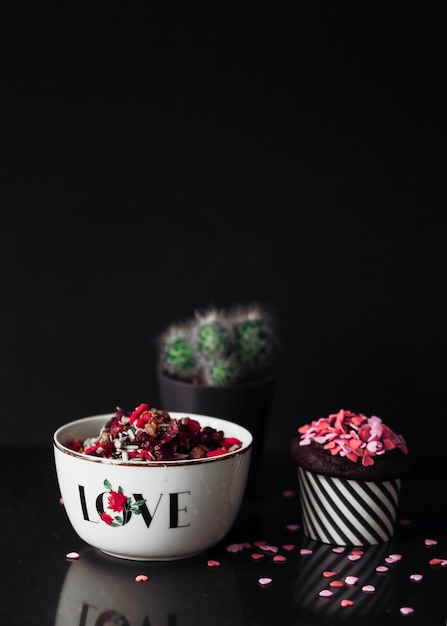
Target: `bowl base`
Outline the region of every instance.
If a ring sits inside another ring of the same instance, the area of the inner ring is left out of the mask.
[[[183,555],[179,556],[165,557],[143,557],[133,556],[118,554],[108,551],[101,549],[97,549],[102,553],[109,556],[123,560],[135,561],[154,562],[160,562],[173,561],[180,560],[192,557],[204,551],[202,550],[193,552]]]

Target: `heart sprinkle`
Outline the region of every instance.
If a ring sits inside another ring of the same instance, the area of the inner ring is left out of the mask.
[[[226,549],[228,552],[235,553],[240,551],[243,549],[243,545],[241,544],[229,544]]]
[[[358,582],[359,578],[355,576],[349,575],[345,577],[345,583],[350,586],[356,585]]]
[[[366,593],[374,593],[376,589],[375,589],[374,585],[368,584],[370,585],[365,585],[362,587],[362,591]]]
[[[340,603],[340,604],[342,607],[346,607],[353,606],[354,605],[354,601],[349,599],[342,599]]]
[[[75,560],[79,559],[79,555],[80,556],[78,552],[73,551],[66,554],[66,559],[71,560]]]
[[[380,566],[376,567],[376,572],[380,573],[384,573],[389,571],[389,568],[385,566]]]
[[[144,582],[148,581],[148,576],[143,574],[142,574],[135,576],[135,581],[138,582]]]
[[[395,563],[401,560],[402,556],[403,555],[397,554],[391,554],[385,558],[385,561],[390,564]]]
[[[437,540],[426,538],[424,543],[426,544],[424,545],[428,547],[435,546],[439,543],[438,542]]]
[[[271,552],[275,553],[278,551],[278,547],[264,543],[260,543],[258,546],[259,548],[260,549],[267,552]]]
[[[330,571],[324,571],[323,574],[323,576],[327,578],[335,576],[336,572]]]
[[[287,489],[283,491],[283,497],[288,498],[294,497],[296,494],[297,493],[293,490],[291,489]]]
[[[319,596],[327,598],[332,596],[333,594],[333,592],[327,589],[324,589],[319,592]]]
[[[210,558],[207,562],[207,565],[210,567],[217,567],[221,565],[221,563],[219,561],[211,559]]]
[[[285,562],[287,560],[285,556],[283,555],[276,555],[273,557],[273,561],[276,562]]]
[[[410,576],[410,580],[415,582],[419,582],[423,579],[423,575],[419,574],[411,574]]]
[[[261,586],[266,586],[270,584],[272,582],[272,578],[266,577],[262,577],[261,579],[260,577],[258,581]]]
[[[401,607],[400,609],[400,613],[403,615],[409,615],[413,613],[414,611],[415,610],[411,607]]]

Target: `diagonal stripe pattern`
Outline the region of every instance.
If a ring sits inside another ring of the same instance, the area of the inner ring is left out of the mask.
[[[393,536],[401,482],[399,478],[381,482],[350,480],[315,474],[298,467],[298,472],[303,528],[306,535],[314,540],[337,545],[372,545],[390,540]]]
[[[293,586],[293,605],[302,614],[311,614],[320,619],[319,623],[329,625],[345,623],[345,613],[347,622],[351,624],[353,619],[369,619],[373,616],[383,615],[393,602],[396,593],[395,582],[391,576],[384,585],[383,575],[376,571],[377,566],[383,564],[386,556],[392,552],[391,542],[386,542],[375,545],[363,546],[360,560],[350,561],[348,557],[351,550],[347,549],[342,553],[334,553],[333,546],[305,537],[300,548],[312,549],[312,554],[300,558],[297,574]],[[334,578],[345,583],[342,588],[336,590],[336,602],[326,602],[321,600],[318,593],[324,588],[330,588],[331,578],[326,579],[321,575],[325,571],[335,572]],[[369,594],[362,591],[362,586],[366,582],[375,586],[374,598]],[[352,600],[355,604],[349,608],[348,615],[340,607],[341,600]],[[345,580],[346,576],[358,577],[359,584],[346,584]]]

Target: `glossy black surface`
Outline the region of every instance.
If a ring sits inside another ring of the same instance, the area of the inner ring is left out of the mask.
[[[122,626],[255,625],[280,623],[284,626],[301,626],[333,623],[445,626],[447,615],[447,566],[428,564],[432,558],[447,559],[447,541],[445,471],[435,462],[419,462],[415,473],[404,481],[398,520],[411,520],[410,525],[398,524],[395,537],[390,543],[366,548],[359,562],[347,560],[348,549],[341,555],[333,552],[332,547],[314,543],[303,537],[300,520],[295,469],[285,453],[271,453],[265,460],[258,484],[250,486],[234,527],[221,543],[198,556],[174,562],[135,562],[106,557],[85,545],[73,532],[60,503],[51,447],[28,449],[2,447],[1,454],[3,497],[1,517],[0,549],[2,567],[0,623],[5,625]],[[335,588],[332,598],[320,598],[317,593],[330,585],[321,573],[331,569],[341,581],[348,574],[359,576],[358,586]],[[379,575],[374,568],[385,563],[387,555],[402,554],[401,561],[389,565],[389,571]],[[354,605],[342,609],[339,601],[344,597],[355,599]],[[79,551],[80,559],[70,562],[65,556],[71,551]],[[403,617],[400,612],[402,606],[412,607],[415,613]],[[372,583],[377,590],[366,594],[360,587]],[[138,574],[146,574],[149,581],[139,583],[134,580]],[[424,576],[420,583],[409,580],[414,572]],[[259,578],[272,578],[270,585],[260,586]],[[266,541],[267,550],[255,546],[255,541]],[[313,554],[300,555],[302,547],[313,549]],[[287,557],[282,563],[274,561],[275,554]],[[425,546],[425,539],[437,540],[437,545]],[[238,545],[240,549],[234,552],[227,551],[229,545]],[[260,560],[254,560],[252,553],[264,554]],[[218,561],[221,565],[210,567],[208,560]]]

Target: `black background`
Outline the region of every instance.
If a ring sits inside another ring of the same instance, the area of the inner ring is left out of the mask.
[[[2,11],[0,279],[0,384],[1,444],[50,442],[53,430],[68,420],[147,402],[156,407],[155,339],[166,324],[192,316],[195,308],[261,301],[277,308],[283,347],[267,448],[285,449],[298,424],[342,408],[376,414],[407,436],[410,446],[422,442],[429,455],[438,438],[445,437],[446,269],[445,184],[443,124],[444,43],[441,16],[429,4],[393,6],[374,3],[286,2],[113,2],[17,2]]]

